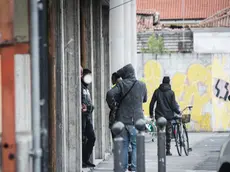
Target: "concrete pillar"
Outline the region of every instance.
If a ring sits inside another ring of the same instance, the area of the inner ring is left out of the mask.
[[[125,64],[132,63],[135,69],[136,69],[137,64],[136,55],[137,51],[136,50],[136,0],[131,1],[127,0],[111,0],[110,3],[110,51],[111,73],[116,71],[120,68],[124,66]]]
[[[138,67],[137,52],[137,32],[136,25],[137,27],[136,22],[136,0],[132,0],[130,5],[131,7],[131,35],[131,62],[133,65],[135,69],[136,75],[137,76]]]
[[[82,142],[81,129],[81,92],[80,69],[80,27],[79,12],[80,8],[79,0],[59,0],[60,5],[59,8],[57,6],[57,15],[61,15],[59,16],[56,22],[57,34],[57,51],[56,55],[57,63],[56,71],[57,85],[57,172],[82,172],[82,147],[81,140]]]
[[[124,21],[124,26],[123,24],[124,28],[123,27],[124,31],[124,64],[132,63],[131,62],[132,56],[131,58],[132,52],[132,41],[131,43],[132,39],[131,40],[132,36],[132,28],[133,30],[131,23],[132,22],[131,19],[132,15],[131,17],[131,2],[127,2],[131,0],[123,0],[125,4],[123,5],[124,7],[124,17],[123,15]]]
[[[93,27],[93,23],[92,4],[92,0],[84,0],[86,1],[81,1],[81,9],[83,16],[84,21],[80,21],[82,22],[80,23],[85,25],[85,38],[84,43],[87,45],[85,46],[86,52],[86,57],[85,62],[86,60],[86,64],[85,68],[87,68],[91,69],[92,72],[93,68],[92,70],[93,60]]]
[[[110,19],[109,24],[110,46],[110,54],[111,62],[110,60],[111,73],[115,72],[116,71],[124,65],[124,5],[120,5],[123,4],[123,0],[110,0]]]
[[[94,92],[94,103],[95,107],[94,114],[94,127],[96,135],[95,154],[95,158],[98,159],[102,159],[104,158],[105,148],[105,111],[104,104],[105,100],[104,87],[104,74],[105,76],[104,69],[104,50],[103,46],[104,42],[102,34],[102,7],[101,0],[94,0],[93,3],[93,38],[94,46],[93,44],[94,49],[93,62],[93,70],[94,80],[93,84]]]
[[[111,79],[110,75],[109,52],[109,6],[103,6],[102,17],[102,32],[104,45],[104,92],[105,96],[107,92],[111,87]],[[106,102],[104,102],[105,116],[105,149],[106,149],[105,151],[110,153],[112,147],[111,143],[112,143],[111,139],[107,139],[112,137],[110,136],[109,123],[109,111],[110,111]]]

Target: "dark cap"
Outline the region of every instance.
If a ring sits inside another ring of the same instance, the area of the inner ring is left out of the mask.
[[[92,73],[91,70],[87,69],[83,69],[83,76],[88,75],[86,74],[91,74]]]
[[[121,77],[115,72],[113,73],[111,78],[113,86],[115,83],[116,85],[117,80]]]
[[[163,79],[162,83],[164,83],[169,84],[170,82],[170,77],[169,76],[165,76]]]

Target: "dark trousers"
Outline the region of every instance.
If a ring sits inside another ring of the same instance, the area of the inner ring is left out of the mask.
[[[82,131],[83,131],[82,135],[83,139],[82,150],[82,161],[85,162],[89,161],[90,157],[92,153],[95,142],[96,139],[95,134],[92,123],[92,120],[88,117],[87,116],[82,118]]]
[[[169,151],[170,151],[171,147],[171,141],[172,129],[172,125],[170,120],[167,121],[166,130],[166,150]]]

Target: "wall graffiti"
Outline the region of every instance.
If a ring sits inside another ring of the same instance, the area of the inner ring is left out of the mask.
[[[192,116],[192,122],[188,126],[190,130],[201,131],[224,130],[228,130],[230,127],[230,103],[227,99],[229,95],[230,87],[229,80],[230,76],[230,67],[228,75],[224,66],[226,61],[223,56],[223,58],[216,58],[218,57],[212,59],[210,64],[205,66],[199,63],[189,64],[186,68],[186,72],[173,72],[174,65],[171,70],[167,68],[168,74],[172,70],[173,74],[171,74],[171,82],[172,88],[175,92],[176,98],[182,110],[186,105],[193,105]],[[164,63],[163,65],[158,61],[152,60],[148,60],[144,67],[144,78],[148,91],[148,100],[146,104],[144,104],[144,110],[146,115],[150,114],[149,113],[149,104],[151,100],[152,95],[154,91],[159,85],[166,69],[164,69]],[[184,64],[183,61],[179,62]]]
[[[225,81],[220,79],[216,79],[215,90],[216,91],[215,95],[216,97],[224,100],[227,101],[229,94],[230,87],[229,83]]]

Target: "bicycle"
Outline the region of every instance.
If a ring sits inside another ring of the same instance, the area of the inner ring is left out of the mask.
[[[185,155],[188,156],[191,149],[189,146],[189,141],[188,134],[186,126],[186,124],[190,122],[191,120],[191,111],[193,106],[187,106],[183,111],[182,109],[181,115],[177,115],[173,117],[172,124],[173,133],[176,145],[177,151],[179,156],[182,156],[182,146],[184,149]],[[187,114],[183,114],[185,110],[189,109],[189,113]]]
[[[157,138],[157,131],[156,122],[150,118],[145,118],[146,122],[146,128],[145,132],[151,135],[151,141],[154,142],[155,142],[155,141]],[[147,139],[145,139],[145,142],[151,142]]]

